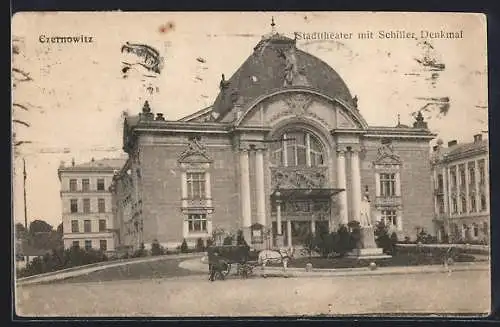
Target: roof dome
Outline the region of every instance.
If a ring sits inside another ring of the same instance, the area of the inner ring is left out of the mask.
[[[222,119],[236,105],[242,106],[260,96],[279,89],[301,86],[313,89],[333,98],[338,98],[356,108],[356,100],[352,98],[347,86],[338,73],[323,61],[303,51],[297,49],[295,40],[276,33],[266,36],[256,45],[252,54],[240,67],[229,80],[225,80],[224,75],[220,84],[220,92],[213,105],[213,113],[216,118]]]

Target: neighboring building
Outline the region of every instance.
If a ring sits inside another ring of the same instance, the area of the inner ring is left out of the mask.
[[[373,220],[384,220],[401,238],[405,236],[415,239],[417,231],[423,229],[433,233],[433,200],[430,192],[430,141],[434,137],[420,113],[412,126],[377,127],[368,125],[357,102],[340,76],[323,61],[297,48],[294,40],[272,32],[259,42],[250,56],[228,81],[222,76],[219,94],[213,105],[178,121],[167,121],[160,112],[154,115],[147,101],[139,115],[124,118],[123,147],[129,156],[127,163],[115,177],[114,190],[122,243],[136,247],[142,242],[147,248],[155,238],[164,246],[175,247],[184,239],[192,244],[199,238],[207,239],[218,228],[235,231],[241,227],[248,241],[250,226],[259,222],[277,241],[281,234],[285,245],[301,244],[308,232],[313,232],[321,225],[331,230],[352,220],[359,221],[364,193],[369,194]]]
[[[484,241],[489,242],[490,228],[490,217],[489,168],[488,141],[482,139],[482,134],[476,134],[473,142],[460,144],[455,140],[448,142],[448,147],[443,147],[443,142],[439,141],[437,145],[433,147],[432,159],[435,211],[435,227],[439,239],[444,240],[448,237],[450,242],[463,241]]]
[[[61,191],[63,230],[63,241],[65,249],[75,246],[86,248],[100,249],[109,252],[113,252],[115,248],[116,238],[118,234],[114,225],[112,206],[112,196],[109,190],[114,173],[122,167],[126,160],[121,159],[111,159],[95,160],[93,158],[91,162],[75,165],[74,160],[70,166],[61,165],[57,172],[61,183]]]

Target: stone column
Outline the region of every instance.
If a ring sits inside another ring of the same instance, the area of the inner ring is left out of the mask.
[[[346,189],[347,188],[346,177],[345,150],[342,148],[337,148],[337,188],[345,190],[338,194],[339,216],[339,223],[347,226],[348,220],[348,203]]]
[[[256,180],[256,185],[257,217],[257,221],[264,226],[266,226],[266,198],[265,194],[264,173],[264,158],[263,160],[264,149],[257,149],[255,158]]]
[[[181,204],[183,208],[187,207],[188,190],[187,189],[187,173],[184,171],[182,171],[181,176],[181,200],[182,204]]]
[[[442,168],[443,184],[443,194],[444,210],[445,210],[444,214],[448,213],[449,215],[449,206],[448,201],[449,193],[447,185],[447,173],[445,168]]]
[[[249,154],[247,149],[240,150],[240,184],[241,210],[242,226],[245,233],[245,229],[248,229],[248,233],[251,225],[251,201],[249,167]],[[245,235],[245,239],[247,239],[247,235]]]
[[[276,229],[277,227],[276,239],[277,247],[282,247],[283,245],[283,239],[281,221],[282,223],[281,216],[281,199],[277,198],[276,201]]]
[[[452,192],[451,171],[450,167],[447,167],[446,169],[447,183],[447,189],[448,205],[449,217],[451,217],[453,213],[453,209]]]
[[[457,193],[456,191],[457,197],[457,211],[460,216],[462,213],[462,197],[461,193],[460,176],[460,170],[458,165],[456,165],[455,167],[454,165],[455,175],[455,179],[456,187]]]
[[[488,214],[490,211],[490,192],[489,173],[489,162],[488,157],[487,157],[484,162],[485,180],[485,191],[486,203],[486,207]]]
[[[353,148],[351,151],[351,169],[352,191],[352,210],[353,214],[352,219],[359,222],[360,220],[361,198],[362,197],[361,190],[360,162],[359,159],[359,149]]]
[[[209,171],[206,171],[205,174],[205,192],[207,204],[207,206],[211,207],[212,206],[211,187],[211,179],[210,181],[211,175]]]
[[[311,233],[314,235],[316,232],[315,219],[314,215],[312,215],[310,224],[312,225],[310,225]]]
[[[479,178],[480,180],[479,171],[479,163],[476,159],[476,161],[474,161],[474,165],[475,183],[474,187],[475,191],[476,207],[476,212],[479,212],[481,209],[481,198],[480,193]]]
[[[469,187],[470,179],[469,172],[469,168],[468,163],[464,163],[465,177],[465,190],[466,208],[466,213],[472,212],[471,211],[471,204],[469,198],[469,191],[470,193]]]
[[[289,220],[286,221],[287,225],[287,233],[288,247],[291,248],[292,246],[292,232],[291,221]]]

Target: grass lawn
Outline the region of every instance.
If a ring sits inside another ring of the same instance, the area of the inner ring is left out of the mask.
[[[444,261],[442,251],[420,251],[412,249],[413,250],[400,250],[390,258],[378,259],[361,259],[341,257],[340,258],[304,257],[292,259],[289,263],[288,267],[299,268],[305,268],[307,263],[311,263],[313,268],[333,269],[338,268],[356,268],[367,267],[370,262],[375,262],[379,267],[402,266],[431,265],[442,265]],[[461,253],[454,256],[454,262],[470,262],[475,261],[475,256],[468,254]],[[282,266],[280,265],[270,265],[268,266]]]

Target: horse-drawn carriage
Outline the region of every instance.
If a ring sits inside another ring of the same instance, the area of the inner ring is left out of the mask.
[[[236,274],[244,278],[246,278],[252,274],[255,267],[260,266],[263,268],[269,263],[283,264],[283,269],[285,270],[289,261],[293,254],[293,251],[281,250],[264,250],[260,251],[252,250],[248,245],[222,245],[218,246],[211,246],[207,248],[208,261],[210,276],[210,280],[213,281],[218,277],[220,279],[224,279],[231,272],[231,268],[236,264]]]

